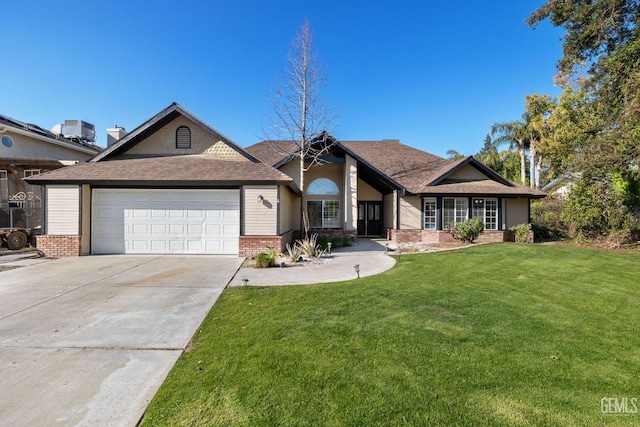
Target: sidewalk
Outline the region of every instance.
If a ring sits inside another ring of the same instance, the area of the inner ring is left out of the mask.
[[[231,281],[230,286],[243,286],[243,279],[248,279],[247,286],[270,286],[300,284],[313,284],[352,280],[358,278],[354,266],[359,264],[360,278],[381,273],[390,269],[395,263],[395,259],[385,254],[385,244],[392,246],[392,242],[384,239],[372,239],[360,238],[353,246],[336,249],[331,252],[332,259],[323,264],[300,266],[264,268],[241,268]]]

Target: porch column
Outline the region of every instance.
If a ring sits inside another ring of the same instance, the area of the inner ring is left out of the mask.
[[[345,156],[344,181],[344,230],[357,231],[358,206],[358,201],[357,197],[358,191],[358,178],[357,161],[346,153]]]

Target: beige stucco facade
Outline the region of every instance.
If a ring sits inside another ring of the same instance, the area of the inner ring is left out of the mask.
[[[218,158],[226,160],[249,161],[248,159],[224,142],[224,137],[220,135],[213,135],[185,117],[179,116],[148,137],[144,139],[129,149],[126,153],[127,156],[138,156],[142,157],[149,156],[183,155],[191,155],[198,154],[214,156]],[[176,131],[180,126],[184,126],[188,127],[191,133],[191,149],[180,149],[176,148]]]
[[[383,197],[383,227],[388,229],[392,229],[396,228],[397,220],[397,205],[396,201],[397,197],[396,191],[392,193],[388,194]]]
[[[14,131],[8,126],[5,131],[0,134],[0,136],[7,136],[11,138],[13,142],[12,147],[0,146],[0,158],[31,159],[42,161],[46,159],[58,161],[69,164],[87,160],[95,155],[99,150],[87,147],[81,144],[65,140],[57,140],[50,138],[39,137],[32,134],[24,134]]]
[[[510,198],[505,200],[505,221],[506,229],[508,229],[512,226],[529,222],[529,199],[525,198]]]
[[[279,189],[279,233],[277,233],[281,235],[292,230],[293,229],[292,222],[293,210],[292,212],[293,204],[293,194],[288,186],[280,186]]]
[[[400,198],[400,229],[422,229],[422,208],[421,210],[422,199],[417,196],[405,196]]]
[[[489,178],[480,171],[474,167],[469,165],[466,165],[459,170],[454,172],[446,178],[449,180],[470,181],[481,180],[485,180]]]

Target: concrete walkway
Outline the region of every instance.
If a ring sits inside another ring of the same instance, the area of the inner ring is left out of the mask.
[[[357,278],[354,266],[359,265],[360,277],[375,275],[391,269],[395,263],[395,259],[385,254],[385,244],[392,246],[392,242],[382,239],[368,239],[360,238],[353,246],[341,248],[332,251],[331,258],[324,264],[261,269],[253,268],[241,268],[229,286],[243,286],[243,279],[248,279],[247,285],[254,286],[270,286],[300,284],[313,284],[352,280]]]

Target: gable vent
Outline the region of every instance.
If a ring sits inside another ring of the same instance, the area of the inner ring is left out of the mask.
[[[185,126],[179,126],[176,131],[176,149],[191,149],[191,133],[189,128]]]

